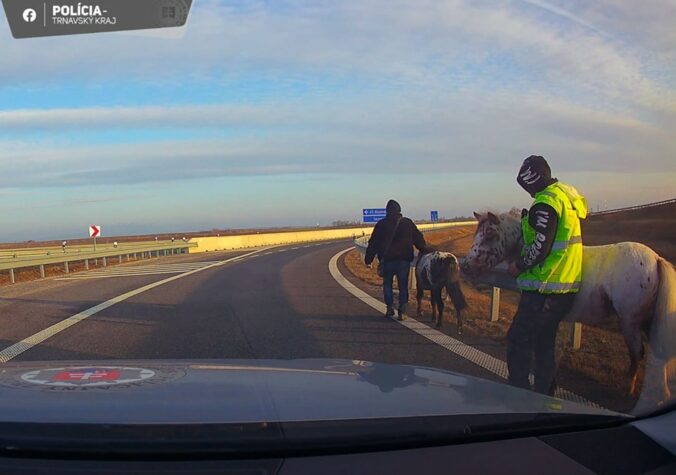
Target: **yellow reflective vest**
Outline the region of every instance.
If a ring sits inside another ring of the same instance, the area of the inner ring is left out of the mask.
[[[536,291],[540,293],[574,293],[579,291],[582,280],[582,255],[583,251],[580,220],[587,217],[587,206],[585,198],[573,187],[563,183],[557,182],[550,185],[535,195],[533,205],[540,203],[547,204],[555,210],[558,216],[558,226],[554,243],[549,254],[543,262],[525,271],[518,276],[517,282],[520,289],[526,291]],[[537,232],[530,226],[527,215],[521,221],[524,241],[523,253],[535,242]]]

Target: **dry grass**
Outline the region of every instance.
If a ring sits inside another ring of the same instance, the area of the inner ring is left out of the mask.
[[[557,348],[561,370],[561,380],[565,385],[566,379],[579,378],[597,382],[608,391],[623,395],[629,384],[629,360],[627,348],[614,320],[599,327],[585,326],[582,335],[582,347],[574,352],[570,344],[572,325],[563,323],[557,339]],[[676,208],[672,205],[643,212],[631,212],[605,216],[592,217],[584,222],[583,235],[586,243],[590,245],[605,244],[622,241],[635,241],[645,243],[672,262],[676,259]],[[467,335],[486,337],[499,342],[503,342],[518,304],[519,292],[502,291],[499,318],[496,322],[490,322],[490,289],[472,286],[464,280],[463,287],[469,306],[466,312],[465,331]],[[426,240],[440,250],[450,251],[459,256],[466,255],[472,245],[474,226],[442,230],[426,234]],[[345,263],[352,274],[371,285],[380,286],[382,281],[373,269],[366,269],[358,252],[352,251],[346,255]],[[445,318],[453,328],[456,318],[447,312]],[[427,301],[423,307],[427,315],[432,311]]]
[[[608,244],[625,241],[634,241],[646,244],[661,256],[672,262],[676,262],[676,204],[670,204],[642,210],[617,213],[607,215],[593,216],[583,222],[583,235],[587,245],[597,245]]]

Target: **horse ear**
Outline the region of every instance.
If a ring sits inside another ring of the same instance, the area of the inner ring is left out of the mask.
[[[482,219],[482,215],[475,211],[476,212],[473,212],[474,217],[478,220],[480,221]]]
[[[492,224],[499,224],[500,222],[499,218],[493,213],[489,211],[487,215],[489,220]]]

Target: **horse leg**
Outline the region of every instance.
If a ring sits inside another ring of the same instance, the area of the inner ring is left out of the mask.
[[[638,323],[628,322],[624,319],[620,318],[620,328],[629,351],[630,361],[630,367],[629,371],[630,377],[630,384],[628,390],[628,394],[632,396],[636,396],[637,392],[639,364],[644,354],[644,348],[640,326]]]
[[[464,295],[459,281],[455,281],[453,282],[449,282],[446,287],[447,293],[450,297],[453,303],[456,310],[457,317],[457,321],[458,335],[462,334],[463,326],[462,316],[462,312],[467,306],[466,300]]]
[[[437,316],[435,326],[437,328],[441,328],[443,320],[443,316],[444,304],[442,296],[442,290],[438,289],[433,293],[433,298],[435,301],[437,308]]]
[[[423,313],[422,310],[422,300],[424,295],[424,291],[420,285],[419,281],[418,283],[416,292],[417,308],[417,313],[416,313],[418,318],[421,318]]]

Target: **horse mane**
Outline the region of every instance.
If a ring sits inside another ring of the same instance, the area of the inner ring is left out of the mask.
[[[511,209],[507,211],[499,212],[493,209],[485,209],[481,212],[477,213],[481,216],[486,217],[490,213],[496,216],[502,220],[504,219],[508,221],[521,220],[521,209],[516,207],[512,207]],[[479,221],[483,223],[483,220]]]

